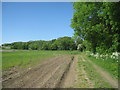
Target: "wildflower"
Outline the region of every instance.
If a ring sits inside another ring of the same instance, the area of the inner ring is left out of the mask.
[[[94,57],[98,58],[100,56],[97,54],[95,54]]]
[[[103,56],[104,55],[100,55],[101,59]]]
[[[111,54],[118,57],[119,55],[119,53],[118,52],[114,52],[114,53]]]

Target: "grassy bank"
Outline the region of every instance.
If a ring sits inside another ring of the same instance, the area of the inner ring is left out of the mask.
[[[96,71],[94,67],[92,67],[92,65],[85,60],[84,62],[83,57],[84,59],[83,55],[84,56],[83,54],[81,59],[81,57],[79,57],[78,64],[78,68],[80,71],[82,67],[86,73],[86,75],[89,79],[91,83],[88,83],[85,77],[84,78],[85,75],[84,74],[80,72],[79,75],[80,80],[82,80],[82,82],[80,82],[80,87],[83,88],[88,88],[92,86],[92,87],[97,88],[112,88],[112,86],[110,85],[104,80],[103,79]]]
[[[33,65],[44,60],[48,58],[50,58],[61,55],[70,54],[68,55],[72,54],[70,55],[74,54],[78,54],[80,52],[76,51],[44,51],[30,50],[20,50],[16,51],[6,52],[8,51],[4,52],[2,52],[2,68],[5,69],[15,66],[22,67],[26,67],[32,65]]]
[[[92,56],[87,56],[87,58],[91,60],[99,66],[101,67],[112,75],[112,77],[116,78],[117,80],[118,78],[118,62],[115,61],[119,61],[117,59],[107,58],[103,59],[99,58],[96,58]]]

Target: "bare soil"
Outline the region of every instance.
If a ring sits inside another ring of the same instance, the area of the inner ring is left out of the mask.
[[[15,67],[14,67],[10,70],[5,72],[7,72],[6,74],[3,70],[4,75],[3,76],[3,88],[53,88],[58,87],[58,83],[60,82],[63,75],[66,71],[66,69],[70,63],[71,59],[71,56],[69,55],[64,55],[66,56],[52,58],[44,61],[44,62],[36,66],[27,68],[28,69],[15,69]]]
[[[63,88],[67,88],[74,87],[77,83],[78,76],[77,75],[77,69],[76,71],[77,67],[78,55],[75,55],[74,58],[74,60],[72,61],[68,71],[64,77],[64,79],[61,83],[61,87]]]

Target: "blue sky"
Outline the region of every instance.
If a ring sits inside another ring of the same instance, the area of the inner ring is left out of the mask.
[[[35,2],[37,3],[29,2],[12,2],[10,3],[7,2],[2,4],[2,43],[9,43],[19,41],[39,40],[49,40],[54,39],[59,37],[70,36],[70,37],[73,36],[74,30],[70,27],[71,19],[73,15],[72,3],[68,2]]]

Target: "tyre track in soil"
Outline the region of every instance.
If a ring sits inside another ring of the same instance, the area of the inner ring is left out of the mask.
[[[72,60],[71,61],[68,66],[65,72],[64,73],[64,74],[61,81],[60,81],[58,86],[62,88],[68,88],[72,87],[78,83],[77,80],[78,76],[77,75],[77,68],[78,56],[80,55],[74,55],[74,59]]]
[[[70,55],[64,55],[66,56],[51,58],[53,59],[46,60],[41,64],[37,66],[33,67],[32,68],[28,70],[28,68],[25,72],[25,70],[18,73],[20,74],[16,74],[15,72],[15,76],[13,73],[13,78],[12,75],[9,78],[7,77],[3,79],[3,88],[42,88],[40,87],[45,88],[55,88],[58,83],[60,80],[65,71],[71,60]],[[5,79],[7,78],[8,78],[9,79]]]

